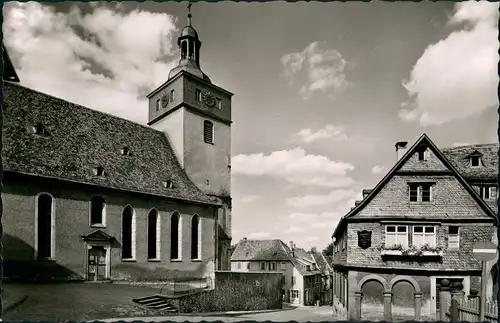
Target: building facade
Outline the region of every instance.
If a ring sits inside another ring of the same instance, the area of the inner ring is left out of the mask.
[[[149,124],[145,126],[68,102],[22,86],[6,51],[3,52],[5,64],[4,76],[3,178],[4,276],[14,279],[159,280],[187,278],[211,277],[216,269],[229,269],[229,249],[231,238],[230,155],[231,93],[217,86],[202,72],[199,64],[201,43],[189,17],[189,24],[182,31],[178,41],[181,58],[178,66],[171,71],[167,81],[149,95]]]
[[[396,145],[398,159],[396,164],[374,189],[363,190],[363,198],[341,220],[334,232],[334,294],[342,306],[347,308],[350,318],[359,319],[363,316],[361,302],[367,291],[362,288],[368,281],[377,281],[384,287],[383,299],[390,305],[394,285],[403,281],[411,284],[414,302],[422,306],[422,311],[435,319],[439,310],[438,293],[440,281],[445,278],[462,283],[466,294],[472,289],[480,290],[481,264],[472,256],[472,246],[479,241],[495,241],[496,231],[496,181],[498,170],[498,144],[459,147],[440,150],[424,133],[409,150],[405,141]],[[492,273],[493,262],[489,262],[487,270]],[[491,277],[489,289],[493,290]]]
[[[283,276],[283,283],[282,292],[284,301],[296,305],[312,305],[312,302],[321,298],[321,273],[316,264],[313,257],[302,249],[298,248],[291,241],[289,246],[279,239],[269,240],[249,240],[244,237],[236,246],[231,258],[231,270],[239,272],[265,272],[272,271],[282,272]]]

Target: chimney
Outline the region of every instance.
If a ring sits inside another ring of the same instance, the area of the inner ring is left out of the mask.
[[[357,200],[359,201],[355,201],[355,206],[357,207],[361,202],[362,201]]]
[[[362,191],[363,199],[367,197],[366,196],[370,194],[372,190],[370,189],[363,189]]]
[[[243,240],[247,240],[247,238],[245,237],[243,237]]]
[[[294,251],[295,247],[294,243],[292,242],[294,241],[290,241],[289,244],[289,245],[291,252],[293,258],[295,255]]]
[[[397,157],[398,162],[405,153],[406,153],[407,147],[408,142],[397,142],[395,146],[396,147]]]

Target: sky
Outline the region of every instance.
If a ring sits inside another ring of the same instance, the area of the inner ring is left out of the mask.
[[[285,242],[292,241],[299,247],[323,249],[329,242],[338,221],[361,197],[362,189],[373,188],[396,162],[395,142],[402,141],[412,143],[425,132],[440,147],[497,142],[498,32],[498,4],[486,2],[302,2],[238,3],[237,2],[195,3],[192,7],[192,22],[203,44],[201,48],[201,68],[215,84],[232,92],[232,152],[233,244],[245,237],[249,239],[281,239]],[[67,2],[50,4],[9,2],[4,5],[4,41],[23,85],[101,111],[143,124],[147,122],[147,100],[145,95],[167,80],[169,72],[180,58],[176,42],[180,29],[187,24],[187,2],[158,3],[154,2],[90,3]]]

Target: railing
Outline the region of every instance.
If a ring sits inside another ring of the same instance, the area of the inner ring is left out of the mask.
[[[212,283],[212,279],[209,277],[205,277],[207,278],[203,278],[180,280],[170,280],[166,282],[163,285],[160,290],[160,295],[169,295],[176,296],[185,294],[189,294],[191,292],[201,290],[209,289],[213,287]]]
[[[464,321],[471,322],[479,322],[480,316],[480,298],[476,298],[466,299],[458,301],[458,321],[460,322]],[[487,299],[485,306],[485,319],[484,321],[493,323],[498,322],[498,306],[494,300]],[[449,310],[447,312],[447,317],[449,321],[451,317],[450,308],[450,303],[447,304]]]

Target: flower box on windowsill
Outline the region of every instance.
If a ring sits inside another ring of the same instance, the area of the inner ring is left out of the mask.
[[[381,255],[384,256],[424,256],[422,257],[431,256],[442,256],[442,251],[419,251],[421,252],[415,251],[408,251],[406,252],[402,250],[381,250]]]

